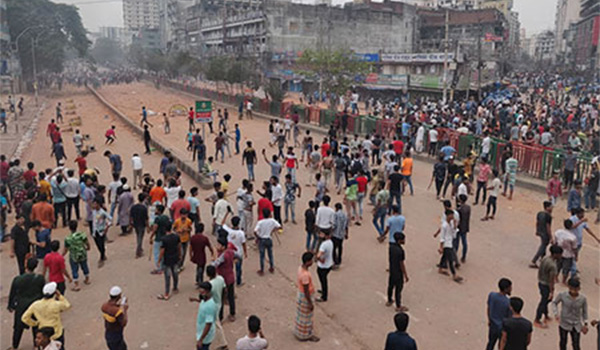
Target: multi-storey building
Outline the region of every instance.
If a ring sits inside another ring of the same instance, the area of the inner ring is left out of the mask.
[[[596,0],[581,0],[581,4],[579,16],[580,20],[574,25],[574,43],[573,47],[574,59],[577,68],[582,69],[591,69],[600,72],[600,1]]]
[[[159,28],[159,0],[123,0],[123,12],[125,28],[132,31],[136,31],[142,28]]]
[[[566,62],[568,57],[570,56],[570,47],[568,44],[567,38],[569,34],[567,33],[571,25],[577,22],[579,19],[580,6],[581,0],[557,0],[555,20],[555,46],[554,46],[557,62]]]

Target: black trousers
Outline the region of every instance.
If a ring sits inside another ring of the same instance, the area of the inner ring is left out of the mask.
[[[477,187],[475,199],[475,203],[479,203],[479,199],[480,191],[483,190],[483,194],[482,203],[485,203],[487,195],[487,187],[486,189],[487,182],[477,181]]]
[[[571,188],[573,184],[574,176],[574,171],[565,169],[564,172],[564,187],[567,188]]]
[[[67,201],[60,203],[53,203],[54,209],[55,225],[58,226],[58,216],[61,215],[63,220],[63,226],[67,226],[66,207]]]
[[[492,212],[492,216],[494,216],[496,214],[497,204],[497,197],[491,196],[488,198],[486,213],[486,217],[487,216],[490,214],[490,210]]]
[[[547,285],[543,285],[545,284],[538,283],[538,286],[540,294],[540,301],[537,308],[536,312],[536,316],[535,320],[540,322],[542,315],[548,317],[548,305],[550,301],[549,299],[550,293],[550,287]]]
[[[149,154],[151,153],[150,146],[150,141],[148,140],[144,140],[145,152],[145,153]]]
[[[236,312],[235,297],[235,283],[231,283],[233,284],[226,285],[225,294],[226,292],[227,299],[229,306],[229,313],[231,316],[235,316]],[[219,314],[219,319],[221,320],[223,319],[224,309],[224,303],[222,303],[221,308]]]
[[[78,196],[74,198],[67,198],[67,203],[66,201],[67,209],[66,207],[67,215],[67,221],[70,221],[72,218],[72,210],[74,210],[76,219],[79,220],[80,218],[80,207],[79,203],[80,201],[80,197]]]
[[[442,180],[435,179],[436,192],[436,196],[439,197],[444,183],[444,182],[443,178]]]
[[[579,350],[581,349],[580,344],[580,333],[575,330],[575,327],[571,330],[566,330],[559,326],[559,334],[560,338],[559,347],[560,350],[567,350],[567,344],[568,336],[570,333],[571,337],[573,350]]]
[[[106,260],[105,249],[105,245],[106,237],[105,235],[101,235],[95,234],[97,235],[93,235],[94,241],[100,254],[100,260]]]
[[[401,305],[401,294],[403,287],[403,276],[393,276],[389,274],[387,294],[388,302],[392,303],[392,294],[394,294],[394,299],[396,307],[399,308]]]
[[[19,271],[20,276],[21,275],[25,273],[25,262],[26,254],[28,253],[16,253],[15,256],[17,263]]]
[[[317,268],[317,272],[321,286],[321,300],[326,301],[328,297],[328,275],[331,270],[331,268],[319,268],[321,267]]]
[[[275,205],[273,206],[274,210],[273,215],[274,213],[274,219],[280,224],[282,223],[281,216],[281,206],[275,206]]]
[[[14,316],[13,334],[12,343],[12,347],[16,349],[19,348],[20,343],[24,330],[30,328],[21,321],[22,313],[14,311]],[[32,330],[33,340],[35,344],[35,336],[37,332],[37,327],[33,327]]]
[[[334,246],[333,251],[333,256],[334,264],[336,265],[340,265],[342,261],[343,244],[344,240],[336,237],[332,237],[332,241]]]
[[[447,190],[449,186],[453,183],[453,179],[450,177],[446,177],[446,178],[443,189],[443,195],[445,198]]]
[[[443,254],[440,263],[440,267],[445,267],[447,263],[449,267],[452,274],[453,275],[455,275],[455,252],[453,248],[444,248],[443,250]]]

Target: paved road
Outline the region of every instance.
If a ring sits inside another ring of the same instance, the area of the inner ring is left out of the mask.
[[[407,266],[411,281],[405,286],[403,297],[412,317],[409,329],[422,349],[472,349],[484,347],[486,338],[485,301],[500,277],[510,277],[514,282],[513,294],[525,299],[524,316],[532,319],[537,302],[536,271],[527,268],[527,263],[537,246],[533,219],[544,198],[538,193],[518,189],[513,202],[500,198],[497,220],[485,223],[479,221],[484,209],[481,205],[473,209],[468,260],[459,273],[467,279],[461,286],[436,273],[435,264],[439,258],[436,250],[439,243],[432,236],[440,222],[441,204],[435,200],[435,194],[426,190],[431,168],[429,164],[415,162],[415,197],[403,197],[404,214],[407,218]],[[223,325],[230,343],[245,333],[245,317],[255,313],[263,319],[263,328],[273,348],[314,349],[382,349],[386,333],[393,329],[393,310],[385,307],[387,246],[376,241],[376,232],[370,224],[371,214],[367,212],[363,226],[351,226],[350,237],[344,247],[343,267],[330,275],[330,300],[318,308],[315,318],[317,331],[323,340],[316,344],[296,343],[291,332],[295,314],[295,276],[305,239],[303,224],[286,226],[281,245],[275,245],[276,274],[260,277],[254,273],[258,266],[257,252],[252,250],[244,265],[245,286],[238,290],[238,321]],[[68,345],[73,348],[103,349],[102,322],[99,308],[111,284],[121,284],[130,301],[130,323],[125,334],[131,348],[176,349],[193,346],[196,306],[187,303],[187,297],[194,294],[192,269],[186,269],[181,277],[181,294],[167,302],[159,302],[155,297],[163,288],[163,277],[150,275],[151,264],[145,258],[134,260],[134,237],[116,238],[117,228],[112,228],[110,235],[117,239],[109,247],[107,264],[101,269],[96,268],[97,251],[90,251],[93,284],[78,293],[66,292],[74,307],[64,315]],[[108,162],[103,156],[103,133],[112,123],[117,126],[118,140],[109,148],[125,159],[124,175],[130,173],[129,158],[134,151],[143,152],[141,140],[130,132],[91,96],[78,93],[74,98],[84,120],[82,130],[100,151],[90,155],[89,163],[100,167],[102,182],[108,183]],[[142,104],[157,112],[165,111],[173,104],[193,105],[191,98],[166,90],[156,90],[145,83],[120,86],[104,87],[99,91],[133,120],[138,120]],[[579,264],[582,271],[583,293],[587,295],[591,317],[598,318],[599,300],[598,287],[593,284],[593,278],[600,275],[598,246],[586,237]],[[152,129],[152,137],[160,139],[180,155],[189,156],[185,150],[186,119],[171,121],[172,133],[165,136],[159,125]],[[257,149],[268,148],[267,122],[262,120],[240,122],[243,138],[254,140]],[[31,159],[42,168],[51,166],[54,161],[41,151],[49,146],[49,141],[39,132],[24,159]],[[236,190],[245,173],[238,155],[214,166],[222,173],[232,173],[231,190]],[[557,348],[558,334],[554,323],[549,330],[534,330],[532,349]],[[1,258],[2,302],[5,302],[9,282],[17,269],[4,248]],[[302,214],[307,202],[314,194],[314,188],[306,187],[308,173],[301,167],[299,177],[304,192],[297,204],[297,214]],[[2,312],[2,347],[7,347],[12,315]],[[146,171],[157,173],[160,155],[143,156]],[[257,179],[267,179],[269,168],[262,161],[257,170]],[[583,337],[583,349],[594,348],[595,333]],[[562,202],[556,210],[555,222],[561,222],[566,213]],[[53,109],[47,109],[39,124],[44,127],[53,114]],[[208,222],[209,206],[202,205],[203,221]],[[67,141],[67,155],[74,155],[73,144]],[[184,187],[192,187],[191,181],[184,176]],[[64,230],[57,230],[55,237],[64,237]],[[208,142],[209,150],[214,150],[213,142]],[[334,195],[334,202],[342,198]],[[29,338],[23,344],[28,346]]]

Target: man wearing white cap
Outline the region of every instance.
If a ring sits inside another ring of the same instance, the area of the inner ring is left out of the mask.
[[[103,317],[105,321],[105,339],[109,350],[127,350],[127,346],[124,340],[123,331],[128,322],[128,318],[127,314],[128,306],[126,303],[126,298],[122,298],[122,292],[121,288],[117,286],[113,286],[109,292],[110,299],[102,305],[101,309]]]
[[[61,313],[71,307],[71,305],[68,301],[57,289],[57,284],[54,282],[50,282],[45,285],[42,291],[44,295],[42,299],[34,302],[25,312],[22,317],[22,322],[32,327],[36,327],[41,328],[46,327],[50,327],[54,329],[54,334],[50,339],[59,341],[62,345],[61,350],[65,349],[64,345],[65,343],[64,331],[61,318]]]

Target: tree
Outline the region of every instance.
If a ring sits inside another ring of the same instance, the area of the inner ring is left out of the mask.
[[[120,44],[112,39],[106,38],[99,38],[95,43],[91,50],[90,49],[90,54],[95,61],[100,64],[119,65],[123,64],[125,60],[125,54]]]
[[[7,0],[7,16],[10,35],[13,40],[19,39],[17,43],[18,47],[18,54],[25,77],[31,78],[33,74],[32,44],[35,40],[35,51],[37,71],[61,72],[66,59],[65,52],[71,48],[80,57],[86,57],[90,42],[86,36],[86,31],[82,23],[77,7],[71,5],[57,4],[47,0]]]
[[[301,70],[301,72],[306,78],[313,79],[319,83],[319,91],[334,92],[336,99],[331,99],[332,106],[336,104],[337,98],[345,93],[351,85],[356,84],[355,79],[358,76],[367,74],[370,69],[370,63],[359,60],[350,50],[312,50],[310,49],[303,52],[297,63]]]
[[[280,82],[276,80],[270,80],[268,84],[264,87],[266,93],[272,101],[281,102],[284,100],[285,96],[285,91],[284,91]]]

